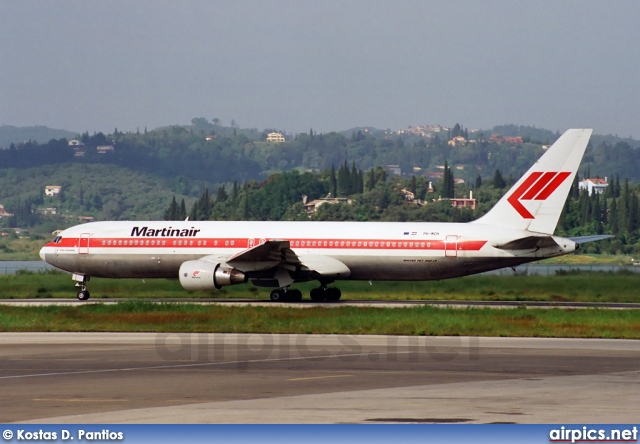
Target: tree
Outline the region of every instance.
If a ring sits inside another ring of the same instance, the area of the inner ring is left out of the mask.
[[[350,194],[351,189],[351,185],[350,172],[347,163],[346,158],[342,166],[339,168],[337,178],[337,192],[339,196],[346,196]]]
[[[337,195],[337,186],[336,173],[334,165],[331,166],[330,175],[330,193],[332,197],[336,197]]]
[[[475,180],[475,187],[473,188],[477,189],[481,188],[482,184],[482,179],[480,175],[479,173]]]
[[[461,125],[458,123],[457,122],[452,130],[451,129],[451,134],[450,139],[463,135],[463,133],[461,129]]]
[[[447,161],[445,161],[444,170],[442,189],[441,196],[444,198],[451,198],[455,197],[455,192],[454,185],[455,183],[453,174],[449,166]]]
[[[498,189],[502,189],[506,187],[506,182],[503,177],[499,169],[496,169],[494,175],[493,180],[493,184],[494,188]]]
[[[181,201],[179,209],[178,217],[179,219],[177,220],[185,220],[187,216],[186,206],[184,198]]]

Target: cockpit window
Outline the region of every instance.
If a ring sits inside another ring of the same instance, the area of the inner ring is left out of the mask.
[[[62,237],[60,236],[56,236],[53,240],[52,242],[56,244],[60,243],[62,239]]]

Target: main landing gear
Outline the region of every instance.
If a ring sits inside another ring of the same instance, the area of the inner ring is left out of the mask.
[[[79,288],[77,295],[77,299],[81,301],[87,301],[90,297],[90,292],[88,291],[86,283],[91,279],[87,276],[73,274],[73,280],[79,281],[74,285]]]
[[[339,288],[333,287],[319,287],[311,290],[310,295],[312,301],[320,302],[322,301],[333,302],[338,301],[341,297],[341,292]]]
[[[294,289],[280,288],[282,289],[276,289],[271,292],[270,297],[271,301],[276,302],[300,302],[302,299],[302,293],[300,290]]]
[[[311,300],[317,302],[324,302],[322,301],[333,302],[337,301],[341,298],[341,293],[340,289],[333,287],[330,288],[323,286],[311,290],[310,295]],[[287,287],[278,289],[272,291],[270,295],[270,300],[274,302],[300,302],[302,299],[302,294],[300,290],[294,289],[285,288]]]

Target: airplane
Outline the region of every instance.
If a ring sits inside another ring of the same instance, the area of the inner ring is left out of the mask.
[[[78,287],[77,298],[85,301],[91,296],[86,286],[91,277],[114,278],[177,278],[186,291],[216,291],[226,286],[250,282],[257,287],[274,287],[269,299],[278,302],[299,302],[302,298],[302,291],[290,287],[299,282],[318,281],[320,285],[309,292],[312,301],[338,301],[342,295],[338,287],[328,285],[341,280],[365,280],[424,281],[454,278],[522,264],[575,252],[581,243],[606,239],[607,235],[564,238],[553,235],[591,134],[592,129],[571,129],[566,131],[498,202],[491,210],[481,217],[468,223],[393,222],[273,222],[235,221],[111,221],[86,223],[66,229],[40,250],[40,257],[51,265],[71,273]]]

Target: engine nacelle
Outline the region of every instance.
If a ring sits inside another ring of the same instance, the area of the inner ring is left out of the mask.
[[[182,286],[185,290],[192,291],[203,291],[218,290],[224,286],[238,284],[246,282],[246,277],[244,273],[225,264],[212,262],[201,260],[187,261],[182,264],[179,271],[179,279]]]

